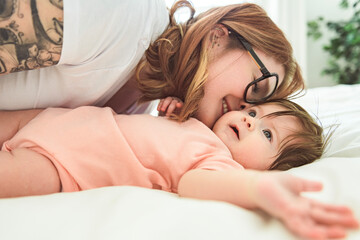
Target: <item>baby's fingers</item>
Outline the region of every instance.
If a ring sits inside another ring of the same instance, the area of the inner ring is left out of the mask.
[[[180,110],[183,106],[183,102],[179,99],[175,97],[167,97],[165,98],[160,100],[160,101],[157,108],[158,111],[160,116],[165,116],[163,115],[169,116],[173,113]]]
[[[173,98],[171,97],[167,97],[165,98],[160,100],[160,102],[159,102],[157,110],[160,112],[165,112],[170,104],[173,100]]]
[[[160,111],[162,105],[164,101],[164,99],[161,99],[158,104],[157,107],[157,111]]]
[[[173,113],[176,108],[177,101],[176,100],[172,100],[170,104],[167,109],[166,114],[166,116],[170,116],[171,114],[172,113]]]
[[[359,224],[352,212],[348,207],[344,206],[340,206],[320,203],[318,202],[312,202],[312,207],[311,216],[314,220],[315,221],[321,224],[330,225],[335,225],[342,226],[348,228],[358,228]]]
[[[286,224],[291,231],[295,234],[303,238],[308,239],[314,239],[312,240],[319,239],[344,238],[346,235],[346,230],[344,227],[334,226],[321,225],[308,218],[304,216],[295,216],[297,217],[292,217],[292,219]]]
[[[309,192],[309,191],[313,192],[322,190],[323,186],[324,185],[320,182],[311,180],[303,179],[301,178],[299,183],[298,186],[298,192]]]

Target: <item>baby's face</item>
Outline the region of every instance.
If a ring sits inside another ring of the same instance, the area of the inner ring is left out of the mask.
[[[214,133],[223,141],[230,151],[235,161],[241,164],[246,169],[267,170],[276,159],[280,146],[281,141],[294,132],[301,129],[299,121],[294,117],[290,116],[268,117],[262,117],[271,113],[286,110],[285,108],[272,104],[268,104],[264,105],[254,106],[238,111],[231,111],[221,117],[215,124],[213,128]]]

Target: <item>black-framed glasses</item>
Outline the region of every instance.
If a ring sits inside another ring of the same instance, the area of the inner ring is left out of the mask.
[[[278,84],[278,80],[279,78],[277,73],[270,73],[257,55],[248,41],[238,33],[231,28],[226,26],[229,31],[229,34],[233,34],[239,41],[245,49],[256,64],[263,75],[249,83],[245,89],[244,96],[244,101],[250,104],[263,102],[270,98],[275,92],[277,88]]]

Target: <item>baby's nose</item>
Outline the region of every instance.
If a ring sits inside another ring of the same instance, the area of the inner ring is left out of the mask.
[[[255,125],[255,123],[254,118],[245,116],[244,118],[243,116],[243,121],[245,125],[246,123],[247,129],[248,127],[248,130],[252,131],[254,129]]]

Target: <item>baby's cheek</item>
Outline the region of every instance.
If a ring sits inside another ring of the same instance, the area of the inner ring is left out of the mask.
[[[248,147],[244,147],[243,146],[242,151],[238,151],[236,161],[242,165],[245,169],[264,170],[268,169],[268,166],[269,158],[266,153],[264,153],[263,149],[255,145],[254,146]]]

